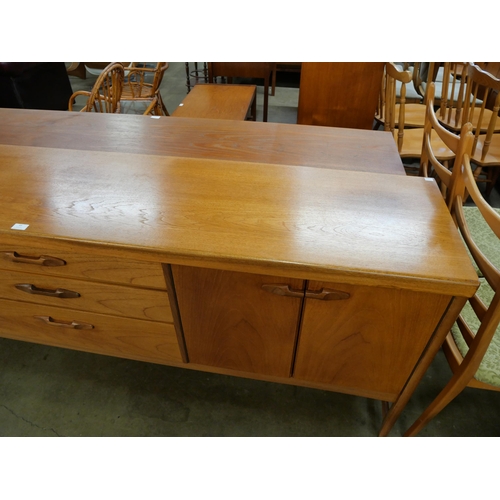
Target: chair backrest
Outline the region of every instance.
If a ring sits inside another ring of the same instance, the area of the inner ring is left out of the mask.
[[[119,108],[119,104],[123,87],[124,73],[124,68],[122,64],[118,62],[114,62],[109,64],[101,73],[95,83],[89,97],[86,106],[81,110],[88,112],[94,111],[99,112],[115,113]]]
[[[465,211],[471,207],[464,207],[462,195],[458,193],[453,204],[453,214],[463,238],[477,267],[484,279],[476,294],[468,301],[457,321],[459,332],[455,331],[453,335],[457,347],[461,352],[456,354],[462,375],[471,379],[475,376],[478,369],[500,323],[500,266],[493,264],[481,247],[481,241],[477,236],[485,237],[475,229],[470,227]],[[500,243],[500,215],[486,202],[478,188],[470,164],[469,155],[464,155],[464,160],[460,168],[462,181],[466,190],[474,202],[477,208],[477,212],[490,235],[496,243]],[[500,387],[500,381],[497,376],[494,386]],[[497,354],[495,363],[498,368],[500,360]]]
[[[480,68],[476,65],[471,63],[468,67],[468,83],[465,98],[463,113],[464,115],[463,120],[473,122],[475,126],[475,137],[471,156],[475,156],[479,136],[486,132],[486,136],[482,142],[482,148],[480,161],[484,161],[487,155],[493,134],[495,132],[496,124],[500,107],[500,80]],[[486,108],[490,92],[497,92],[491,111]]]
[[[443,68],[442,79],[439,86],[440,100],[440,110],[439,114],[441,122],[454,131],[458,131],[467,120],[463,121],[463,109],[465,102],[465,96],[467,87],[468,63],[462,62],[445,62]]]
[[[400,70],[393,62],[386,63],[385,80],[385,103],[384,130],[394,133],[397,124],[397,141],[398,151],[401,152],[403,142],[405,117],[406,89],[406,84],[412,81],[412,73],[409,71]],[[398,99],[397,94],[397,81],[401,84],[399,95],[399,110],[397,120],[396,117],[396,103]]]
[[[124,87],[124,95],[126,94],[127,98],[140,98],[149,99],[153,98],[158,90],[163,78],[165,72],[170,65],[166,62],[157,62],[155,67],[151,67],[144,63],[132,62],[129,66],[125,68],[126,76]]]
[[[472,150],[473,137],[472,132],[472,125],[469,123],[464,124],[462,128],[459,136],[444,128],[439,122],[434,109],[434,103],[435,83],[431,82],[427,90],[426,113],[419,175],[426,177],[437,176],[437,181],[441,184],[441,188],[447,205],[450,210],[457,195],[457,189],[463,189],[463,185],[459,182],[457,182],[457,178],[460,174],[460,167],[463,163],[464,155],[470,155]],[[452,171],[439,161],[433,148],[433,134],[437,135],[450,150],[455,154],[454,167]],[[464,196],[463,191],[460,195]]]

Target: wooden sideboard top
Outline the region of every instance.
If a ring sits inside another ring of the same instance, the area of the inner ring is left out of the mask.
[[[316,167],[341,170],[353,170],[406,175],[391,132],[312,126],[291,124],[171,117],[153,118],[149,116],[10,109],[0,109],[0,144],[49,147],[56,148],[175,156]]]
[[[0,145],[0,196],[3,208],[0,214],[0,251],[17,241],[88,247],[92,251],[157,261],[292,277],[395,287],[465,296],[472,295],[479,282],[435,182],[420,178],[315,168],[205,159]],[[24,232],[11,229],[15,223],[30,224]]]

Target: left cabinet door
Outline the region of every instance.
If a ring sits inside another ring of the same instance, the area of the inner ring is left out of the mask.
[[[290,377],[305,284],[303,280],[184,266],[171,265],[179,312],[189,360],[192,363],[258,374],[285,377]],[[263,285],[282,285],[280,289],[290,290],[290,297],[268,292]]]

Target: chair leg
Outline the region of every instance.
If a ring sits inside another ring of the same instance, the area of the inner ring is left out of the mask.
[[[161,95],[162,94],[158,93],[158,114],[161,115],[163,111],[163,115],[166,116],[170,116],[168,111],[161,97]]]
[[[416,436],[423,428],[428,423],[439,413],[456,397],[465,389],[469,380],[460,373],[456,373],[441,392],[420,416],[409,429],[405,432],[404,436],[409,437]]]
[[[487,187],[485,192],[486,198],[489,198],[498,178],[500,171],[499,167],[490,167],[488,168],[487,177]]]
[[[382,411],[382,417],[385,418],[389,410],[390,406],[389,407],[389,402],[385,401],[381,401]]]

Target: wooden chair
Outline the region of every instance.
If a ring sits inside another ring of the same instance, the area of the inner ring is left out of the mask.
[[[469,116],[465,116],[464,113],[466,94],[471,98],[467,87],[468,79],[468,68],[471,63],[444,63],[443,72],[443,79],[439,91],[443,93],[440,102],[440,108],[437,114],[438,118],[443,125],[454,132],[459,132],[463,124],[468,121],[472,124],[474,130],[476,130],[480,117],[484,123],[488,123],[491,118],[492,110],[488,108],[491,100],[491,107],[493,107],[495,98],[491,99],[486,99],[484,111],[484,117],[481,118],[481,108],[483,93],[483,89],[479,88],[474,113]],[[500,121],[495,127],[495,132],[500,132]],[[480,133],[485,133],[488,129],[483,126]],[[489,98],[495,93],[490,91]]]
[[[122,92],[124,76],[124,68],[121,63],[116,62],[108,65],[102,72],[97,79],[91,91],[78,91],[73,93],[70,97],[68,107],[69,111],[73,111],[73,107],[76,97],[81,96],[86,96],[87,100],[85,106],[79,111],[84,112],[98,112],[115,113],[120,111],[120,100]]]
[[[425,124],[425,116],[426,112],[425,99],[425,94],[422,89],[422,77],[429,75],[428,80],[430,82],[435,71],[434,67],[435,63],[429,63],[431,66],[426,66],[425,73],[422,73],[422,63],[416,62],[414,63],[394,63],[396,67],[399,71],[409,71],[412,75],[411,81],[405,84],[405,128],[423,128]],[[375,118],[377,127],[384,124],[385,83],[386,78],[384,74],[380,98]],[[402,82],[396,79],[396,92],[395,125],[398,125],[399,110],[401,95]]]
[[[491,208],[479,191],[470,164],[470,158],[465,153],[463,163],[460,167],[461,174],[457,179],[465,188],[457,187],[452,207],[452,212],[476,266],[482,275],[481,284],[475,295],[467,302],[454,326],[446,338],[443,349],[453,372],[452,378],[430,405],[407,431],[405,436],[414,436],[433,418],[467,387],[486,389],[500,391],[500,212]],[[463,199],[466,188],[477,207],[463,207]],[[471,227],[472,215],[480,219],[485,228],[478,239],[478,221]],[[489,255],[483,243],[488,239],[492,248]]]
[[[384,130],[392,132],[401,158],[421,158],[424,133],[424,128],[405,128],[406,95],[406,86],[412,79],[412,74],[408,71],[399,70],[394,63],[388,62],[386,66],[385,95],[385,115]],[[430,140],[435,157],[441,161],[448,162],[454,158],[454,154],[440,138],[437,134],[431,133]],[[401,88],[399,101],[399,105],[397,108],[396,82],[400,82]],[[407,167],[407,173],[411,170]]]
[[[471,156],[471,162],[477,166],[473,173],[477,181],[485,181],[487,185],[485,194],[488,198],[500,174],[500,133],[497,133],[499,122],[498,117],[500,106],[500,80],[471,63],[468,68],[468,84],[466,88],[465,99],[463,111],[463,121],[475,122],[475,136]],[[485,108],[491,92],[496,93],[492,111]],[[478,179],[485,169],[486,171],[485,179]]]
[[[426,104],[425,106],[426,93],[421,94],[422,72],[422,63],[416,62],[411,65],[405,63],[400,69],[412,72],[412,80],[406,85],[405,114],[405,128],[423,128],[425,124]],[[434,63],[430,63],[427,73],[431,82],[434,71]],[[401,83],[396,81],[396,86],[397,96],[401,96]],[[399,104],[396,104],[396,116],[398,116],[399,110]]]
[[[269,88],[273,73],[276,69],[276,63],[262,62],[251,62],[247,63],[235,62],[209,62],[208,67],[209,83],[217,83],[217,77],[224,77],[228,79],[228,83],[232,82],[232,78],[259,78],[264,80],[263,122],[267,122],[268,114],[268,106]]]
[[[169,64],[165,62],[158,62],[155,67],[148,66],[147,63],[140,63],[134,62],[125,68],[125,77],[123,89],[121,97],[121,102],[137,102],[150,103],[143,114],[151,114],[159,116],[170,116],[164,104],[160,94],[159,87],[162,81],[165,71],[169,68]]]
[[[459,132],[463,124],[463,109],[465,102],[465,96],[467,80],[467,73],[468,63],[460,62],[445,62],[443,66],[443,70],[438,90],[440,95],[439,108],[437,115],[440,122],[447,128],[455,132]]]
[[[434,134],[454,153],[454,164],[459,166],[462,165],[464,154],[471,155],[473,141],[472,128],[470,123],[463,124],[460,135],[454,134],[448,130],[439,122],[434,109],[434,103],[435,83],[431,83],[428,87],[427,91],[426,118],[423,136],[422,150],[420,162],[420,170],[419,175],[425,177],[434,177],[440,186],[447,205],[450,211],[454,200],[456,196],[457,178],[460,174],[460,168],[454,168],[450,171],[447,165],[441,162],[436,155],[433,149],[432,135]]]

